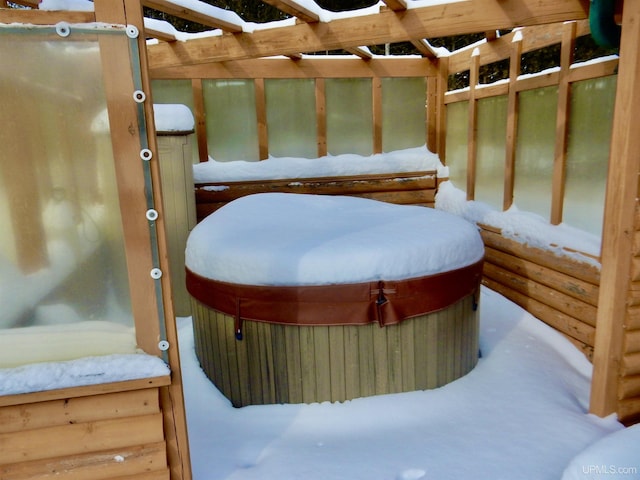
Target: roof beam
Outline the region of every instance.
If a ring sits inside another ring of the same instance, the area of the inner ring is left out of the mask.
[[[218,9],[223,15],[215,16],[177,4],[169,0],[142,0],[143,6],[157,10],[177,17],[216,29],[221,29],[227,32],[236,33],[242,32],[242,25],[241,20],[238,16],[237,22],[233,17],[237,15],[220,8],[204,4],[210,10]]]
[[[309,52],[340,49],[362,45],[389,43],[493,30],[587,18],[589,0],[468,0],[458,2],[422,7],[399,12],[388,10],[375,14],[339,19],[330,22],[304,23],[291,26],[259,30],[254,32],[195,39],[185,42],[164,43],[148,47],[150,67],[154,68],[280,55],[293,54],[302,51]]]
[[[262,1],[276,8],[305,22],[311,23],[320,21],[319,16],[315,13],[296,2],[292,0],[262,0]]]

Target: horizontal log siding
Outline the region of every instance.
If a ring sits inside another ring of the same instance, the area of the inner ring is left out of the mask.
[[[599,269],[594,265],[577,261],[568,257],[560,257],[551,252],[536,248],[504,237],[498,231],[485,227],[480,231],[485,244],[485,260],[483,284],[501,294],[562,333],[591,359],[593,354],[599,287]]]
[[[164,435],[158,388],[58,399],[26,404],[0,406],[0,477],[4,480],[17,480],[37,478],[60,478],[96,480],[123,478],[168,480],[170,475],[167,465],[167,448]]]
[[[233,182],[199,183],[195,186],[196,207],[198,222],[214,211],[231,201],[250,194],[274,192],[355,196],[398,204],[434,206],[437,184],[435,171],[388,174],[296,179]]]

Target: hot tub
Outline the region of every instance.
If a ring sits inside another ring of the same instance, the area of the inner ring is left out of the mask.
[[[460,218],[428,207],[402,206],[353,197],[268,193],[243,197],[214,212],[194,228],[189,237],[186,250],[187,287],[192,299],[196,354],[205,373],[235,407],[257,404],[341,401],[371,395],[402,392],[439,387],[469,373],[478,359],[478,297],[484,247],[476,227]]]

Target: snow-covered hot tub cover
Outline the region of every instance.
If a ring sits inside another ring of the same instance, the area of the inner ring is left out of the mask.
[[[405,319],[442,309],[475,292],[480,283],[484,246],[476,227],[464,219],[432,208],[396,205],[357,197],[270,193],[247,196],[234,201],[213,213],[194,228],[189,237],[186,249],[187,288],[194,297],[205,305],[235,317],[237,334],[241,329],[241,319],[285,324],[322,325],[364,324],[376,321],[382,325],[395,324]]]

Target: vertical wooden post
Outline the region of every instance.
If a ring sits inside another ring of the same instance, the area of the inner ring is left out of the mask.
[[[570,84],[568,80],[569,71],[574,55],[576,28],[576,22],[569,22],[564,24],[563,28],[558,93],[558,98],[556,122],[555,147],[552,190],[552,199],[550,221],[554,226],[562,222],[566,172],[566,163],[567,143],[570,113]]]
[[[503,209],[506,210],[510,208],[513,202],[515,179],[515,164],[518,121],[518,93],[516,89],[517,78],[520,74],[521,66],[522,44],[522,36],[516,36],[511,45],[509,73],[509,83],[507,113],[505,156],[505,169],[503,203]]]
[[[445,95],[448,90],[449,60],[448,57],[439,58],[438,65],[437,88],[437,123],[436,127],[437,131],[437,152],[442,163],[446,165],[446,106],[444,102]]]
[[[372,115],[373,131],[372,148],[374,154],[383,152],[382,137],[382,82],[380,77],[372,77]]]
[[[256,78],[254,81],[255,99],[256,107],[257,129],[258,137],[259,159],[263,160],[267,159],[269,154],[268,139],[268,132],[266,112],[266,105],[265,86],[263,78]]]
[[[198,78],[194,78],[192,81],[192,88],[194,104],[194,109],[195,129],[198,151],[198,157],[200,162],[204,162],[208,161],[208,143],[206,125],[206,118],[204,102],[203,87],[202,79]]]
[[[150,249],[151,243],[146,213],[145,182],[140,156],[141,142],[137,112],[137,108],[132,99],[134,88],[132,61],[139,61],[128,54],[129,38],[117,36],[102,36],[100,44],[116,171],[116,175],[123,214],[123,225],[133,307],[136,323],[136,334],[141,347],[149,353],[158,353],[159,320],[155,288],[150,272],[153,266]],[[144,105],[148,146],[155,156],[150,162],[154,207],[161,214],[156,222],[159,267],[165,274],[161,277],[162,295],[166,339],[169,344],[167,355],[171,372],[171,384],[160,389],[164,428],[171,480],[191,480],[191,472],[177,333],[171,295],[167,241],[163,216],[161,186],[150,83],[144,35],[139,35],[137,39],[142,87],[147,96]],[[139,0],[95,0],[96,21],[112,24],[124,24],[136,26],[139,32],[144,32],[142,8]]]
[[[437,129],[438,111],[438,89],[437,87],[438,81],[436,76],[428,76],[426,82],[426,96],[425,115],[426,121],[425,130],[425,137],[427,148],[430,152],[438,153],[438,146],[437,137],[438,133]]]
[[[476,169],[477,153],[477,100],[475,94],[475,90],[478,83],[479,74],[480,58],[478,49],[474,49],[470,62],[470,89],[468,113],[468,141],[467,164],[467,200],[474,200],[475,196]]]
[[[317,155],[320,157],[327,155],[327,133],[326,110],[326,103],[325,82],[323,78],[315,78],[315,94],[316,116],[317,142]]]
[[[630,276],[632,259],[634,231],[634,216],[637,210],[638,184],[638,174],[640,170],[640,137],[637,130],[637,113],[640,109],[640,49],[640,0],[627,0],[624,4],[620,56],[608,173],[603,233],[601,282],[593,362],[594,366],[592,381],[590,411],[598,416],[606,416],[619,408],[618,391],[624,332],[624,322],[629,313],[627,305],[632,293]]]

